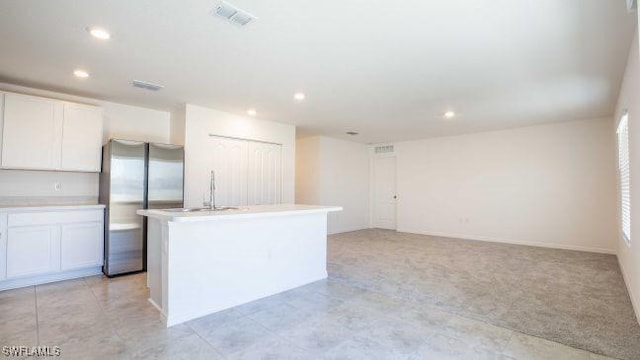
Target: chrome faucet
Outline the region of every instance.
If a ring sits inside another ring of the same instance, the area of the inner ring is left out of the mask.
[[[208,205],[210,210],[216,210],[215,199],[215,172],[212,170],[210,174],[210,200]]]

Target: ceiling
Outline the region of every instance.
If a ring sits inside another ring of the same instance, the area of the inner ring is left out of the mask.
[[[365,142],[385,142],[473,132],[612,115],[637,17],[627,12],[624,0],[409,0],[398,2],[375,0],[228,0],[234,5],[257,16],[258,20],[242,28],[210,14],[218,0],[54,0],[0,0],[0,81],[171,111],[185,102],[241,114],[254,107],[260,119],[296,124],[301,134],[321,134]],[[110,41],[99,41],[87,35],[86,26],[99,25],[113,33]],[[165,88],[155,93],[131,87],[133,79],[163,84]],[[76,67],[88,70],[92,77],[80,81],[71,74]],[[293,101],[296,90],[307,94],[304,102]],[[458,115],[450,121],[443,118],[444,111],[453,110]],[[361,135],[348,138],[345,131],[358,131]]]

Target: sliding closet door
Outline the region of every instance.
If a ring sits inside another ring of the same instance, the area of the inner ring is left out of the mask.
[[[211,137],[212,160],[211,169],[215,171],[216,185],[216,206],[244,206],[248,204],[247,199],[247,184],[248,176],[247,171],[248,145],[247,141],[218,137]],[[210,170],[206,168],[206,187],[210,182],[208,182]],[[208,196],[209,192],[208,187],[202,191]],[[204,200],[208,201],[208,197]]]
[[[248,141],[248,201],[249,205],[277,204],[281,203],[282,178],[281,159],[281,145]]]

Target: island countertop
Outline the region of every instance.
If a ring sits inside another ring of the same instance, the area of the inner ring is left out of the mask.
[[[323,206],[295,204],[280,204],[276,205],[267,205],[245,206],[230,210],[218,211],[209,211],[177,212],[166,209],[160,209],[138,210],[137,214],[165,221],[176,222],[195,222],[200,221],[223,220],[276,216],[310,213],[329,212],[340,211],[344,208],[337,206]]]

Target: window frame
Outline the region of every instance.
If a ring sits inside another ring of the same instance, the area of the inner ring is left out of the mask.
[[[629,114],[628,110],[624,110],[619,119],[616,132],[617,138],[618,162],[617,166],[618,174],[618,184],[620,188],[619,198],[620,224],[620,229],[624,240],[627,246],[631,246],[631,210],[630,167],[629,136]],[[627,207],[625,209],[625,196],[626,198]]]

